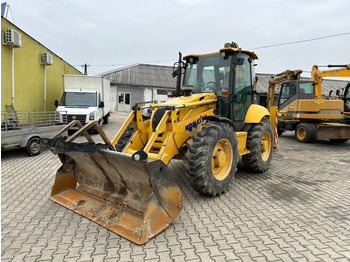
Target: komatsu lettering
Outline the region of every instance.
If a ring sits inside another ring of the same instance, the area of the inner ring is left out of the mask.
[[[191,132],[193,128],[197,128],[197,126],[203,122],[206,116],[205,114],[204,116],[202,116],[196,120],[189,124],[185,126],[185,128],[186,130]]]

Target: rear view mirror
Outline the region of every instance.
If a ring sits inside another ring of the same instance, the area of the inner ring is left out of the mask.
[[[103,108],[105,106],[103,101],[101,101],[99,105],[99,108]]]

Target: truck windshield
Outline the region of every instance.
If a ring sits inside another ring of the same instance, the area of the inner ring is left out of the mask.
[[[65,106],[77,106],[92,107],[96,107],[97,105],[97,97],[96,93],[73,92],[72,92],[64,92],[61,98],[60,105]]]
[[[188,85],[193,86],[193,93],[209,92],[213,92],[217,93],[223,89],[229,87],[230,59],[224,60],[219,53],[215,54],[196,57],[194,58],[195,62],[187,62],[187,66],[183,85]]]

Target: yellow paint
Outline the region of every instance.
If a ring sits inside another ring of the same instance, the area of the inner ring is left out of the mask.
[[[264,116],[270,116],[270,114],[268,110],[264,107],[263,107],[259,105],[253,104],[249,107],[244,120],[245,123],[259,123]]]
[[[14,72],[15,94],[14,106],[17,111],[22,110],[29,110],[44,111],[44,65],[40,64],[40,58],[42,53],[50,53],[53,57],[53,65],[46,65],[46,84],[47,92],[46,111],[55,111],[54,101],[59,99],[63,89],[62,74],[82,74],[78,70],[59,57],[50,50],[24,32],[19,28],[1,16],[1,34],[5,34],[6,28],[10,28],[14,29],[22,35],[22,48],[14,48]],[[11,84],[11,70],[12,66],[11,49],[8,45],[3,45],[1,41],[1,111],[6,112],[5,105],[12,103]]]

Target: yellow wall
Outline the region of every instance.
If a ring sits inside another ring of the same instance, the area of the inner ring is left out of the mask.
[[[40,60],[41,54],[45,52],[51,54],[53,58],[53,65],[46,65],[46,111],[55,111],[54,101],[59,99],[63,89],[62,74],[80,74],[82,73],[66,62],[44,46],[32,38],[20,29],[2,17],[1,18],[1,29],[2,39],[7,27],[14,29],[22,35],[22,48],[13,48],[14,52],[14,77],[15,93],[14,106],[16,111],[26,110],[44,111],[44,65],[40,64]],[[6,112],[5,105],[12,103],[11,86],[11,48],[7,45],[3,45],[3,39],[1,42],[1,111]]]

